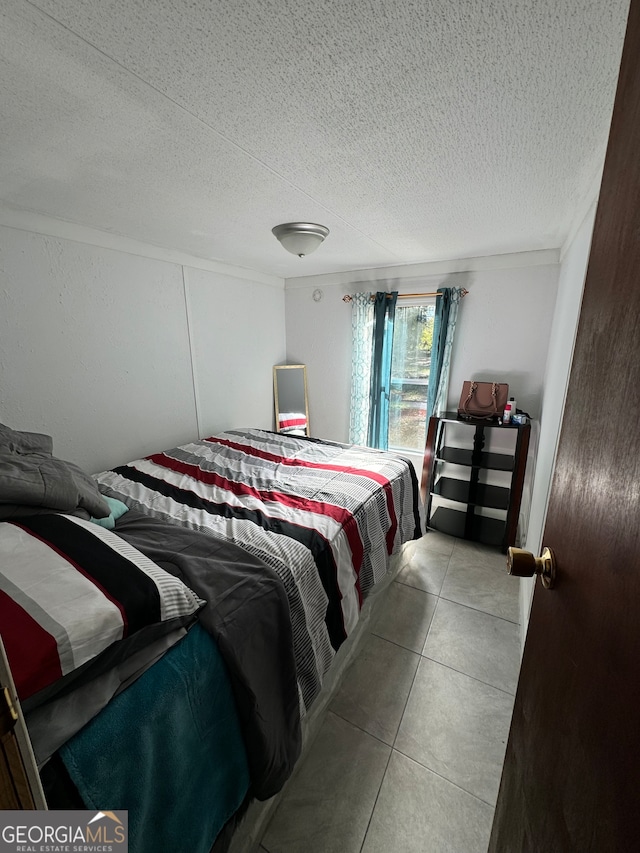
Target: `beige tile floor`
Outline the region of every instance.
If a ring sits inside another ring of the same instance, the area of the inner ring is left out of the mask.
[[[404,548],[401,570],[388,592],[382,611],[331,704],[319,734],[266,829],[259,853],[486,853],[510,721],[519,668],[518,582],[506,574],[504,556],[499,551],[432,532]]]

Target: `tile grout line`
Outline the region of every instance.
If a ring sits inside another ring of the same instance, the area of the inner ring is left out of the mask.
[[[394,579],[394,582],[398,583],[410,589],[413,589],[422,593],[436,597],[440,597],[440,592],[435,592],[418,587],[404,581],[398,577],[399,578]],[[442,584],[440,588],[441,590]],[[444,577],[443,580],[444,583]]]
[[[494,613],[484,610],[478,607],[474,607],[468,604],[463,603],[454,599],[448,598],[445,596],[440,595],[437,597],[457,605],[468,608],[475,611],[510,623],[519,627],[521,622],[506,618],[503,616],[499,616]]]
[[[514,623],[509,620],[485,612],[451,600],[440,596],[432,615],[427,633],[420,656],[435,663],[495,689],[515,698],[515,691],[510,691],[482,679],[452,665],[437,659],[426,653],[426,648],[440,602],[443,601],[471,610],[476,613],[481,613],[494,619],[498,619],[512,625],[515,625],[519,627],[519,623]],[[516,689],[518,680],[516,679]]]
[[[515,701],[515,695],[494,686],[445,664],[435,660],[424,653],[433,624],[441,601],[445,601],[467,607],[457,602],[453,602],[441,595],[450,567],[454,551],[447,560],[447,566],[439,592],[437,596],[437,601],[429,625],[420,657],[433,662],[461,675],[468,677],[477,682],[490,687],[506,695],[511,696]],[[495,804],[489,803],[485,800],[443,776],[432,769],[406,754],[396,747],[398,737],[415,682],[418,672],[419,666],[418,664],[407,698],[396,734],[392,748],[392,752],[397,752],[445,781],[495,810]],[[469,608],[478,612],[485,613],[485,611],[477,610],[474,608]],[[486,615],[493,616],[493,614],[484,614]]]
[[[333,709],[328,709],[328,713],[330,713],[344,722],[349,725],[377,741],[391,750],[393,749],[393,746],[383,739],[367,730],[360,725],[348,719]]]
[[[393,581],[406,587],[440,599],[442,599],[476,611],[497,618],[515,625],[520,626],[520,622],[482,609],[447,597],[441,594],[442,587],[444,586],[444,578],[439,592],[435,593],[413,585],[399,579]]]
[[[392,756],[394,751],[401,755],[407,759],[414,762],[428,771],[439,777],[444,781],[470,796],[483,803],[495,811],[495,804],[490,803],[473,793],[469,791],[438,773],[410,756],[407,755],[395,746],[406,711],[417,676],[419,667],[418,665],[408,694],[396,733],[392,747]],[[447,566],[440,589],[440,591],[437,596],[437,600],[429,625],[423,646],[423,650],[420,654],[420,657],[446,667],[448,669],[471,678],[476,681],[511,696],[507,691],[504,691],[478,679],[461,672],[453,668],[434,660],[426,655],[424,655],[424,650],[428,641],[429,635],[431,631],[436,614],[441,600],[448,601],[450,599],[445,598],[440,594],[444,585],[450,566],[451,560],[453,556],[453,551],[447,561]],[[373,814],[373,810],[372,812],[367,829],[368,831]],[[485,612],[479,610],[476,612]],[[485,614],[491,616],[494,614]],[[387,771],[385,768],[385,777]],[[419,591],[426,592],[425,590],[421,590]],[[459,602],[451,602],[456,604]],[[463,607],[467,605],[459,605]],[[468,608],[472,610],[476,608]],[[502,617],[494,617],[498,619]],[[365,841],[366,839],[366,832],[365,834]],[[509,621],[508,619],[503,621]],[[391,759],[390,755],[389,763]],[[384,781],[384,775],[383,777],[383,783]],[[362,853],[362,847],[360,852]],[[409,586],[411,585],[405,584]],[[388,763],[387,768],[388,770]],[[376,802],[377,804],[377,797]]]
[[[500,616],[477,607],[440,595],[438,596],[439,600],[443,600],[456,605],[500,620],[519,627],[520,623],[508,618],[504,616]]]
[[[400,720],[392,746],[392,749],[395,749],[395,745],[403,721],[415,682],[420,664],[420,661],[419,661],[411,683],[400,719]],[[429,624],[423,645],[423,650],[426,644],[440,600],[440,595],[438,594],[436,603]],[[443,579],[443,584],[447,574],[451,558],[451,554],[447,561],[447,567]],[[422,653],[420,653],[420,657],[422,658]]]
[[[455,545],[450,555],[442,554],[442,558],[447,558],[447,562],[446,569],[437,594],[405,582],[398,576],[393,580],[410,588],[418,590],[422,592],[436,596],[438,599],[442,598],[447,601],[483,613],[487,615],[495,617],[519,626],[521,622],[509,619],[503,616],[499,616],[494,613],[454,600],[442,595],[442,591],[451,565],[451,561],[455,553]]]
[[[362,853],[371,824],[371,823],[380,794],[383,785],[388,771],[389,765],[395,749],[392,743],[390,748],[390,752],[380,784],[367,825],[360,848],[360,853]],[[407,696],[393,741],[394,745],[397,738],[411,693],[415,682],[419,665],[419,660],[415,670]]]
[[[414,654],[421,656],[421,652],[415,650],[406,646],[399,642],[392,640],[387,637],[381,635],[372,630],[370,633],[371,636],[375,636],[376,638],[389,643],[397,648],[399,648]]]
[[[479,683],[492,688],[511,697],[515,700],[515,693],[504,689],[497,686],[456,668],[450,665],[422,653],[421,656],[424,660],[428,660],[436,664],[473,680]]]
[[[394,747],[391,753],[395,752],[424,769],[461,791],[495,810],[495,803],[491,803],[444,776],[431,768],[427,765],[419,761],[415,758]]]
[[[395,744],[406,713],[407,707],[410,700],[411,694],[414,687],[420,665],[420,661],[419,661],[411,683],[400,719],[400,720],[392,746],[392,749],[395,749]],[[431,618],[423,646],[424,649],[437,611],[440,600],[439,594]],[[447,574],[449,564],[451,557],[448,558],[446,571],[443,580],[443,584]],[[420,653],[420,659],[424,656]]]
[[[381,791],[391,759],[394,750],[391,747],[389,754],[376,795],[367,824],[360,847],[360,853],[363,851],[366,840],[373,816]]]
[[[400,729],[402,724],[415,682],[420,664],[418,660],[418,664],[414,673],[409,690],[407,695],[399,722],[393,742],[391,746],[392,750],[395,749],[395,744],[397,740]],[[421,655],[418,657],[422,657]]]

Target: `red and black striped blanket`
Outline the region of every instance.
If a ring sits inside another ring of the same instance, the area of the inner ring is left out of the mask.
[[[193,623],[204,602],[177,578],[169,574],[128,543],[108,530],[76,517],[59,514],[41,514],[0,523],[0,629],[20,700],[43,700],[61,688],[63,678],[68,684],[86,669],[108,653],[112,666],[142,643],[167,635],[180,626]]]
[[[266,562],[279,575],[289,598],[299,684],[305,707],[310,707],[336,650],[356,624],[362,603],[373,586],[388,572],[391,557],[405,541],[421,536],[422,512],[416,475],[410,462],[393,453],[256,430],[233,430],[141,459],[97,475],[101,491],[148,515],[206,532],[237,543]]]

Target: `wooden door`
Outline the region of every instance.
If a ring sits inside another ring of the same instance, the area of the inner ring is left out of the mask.
[[[557,588],[547,591],[537,582],[490,846],[491,853],[628,853],[640,849],[640,60],[640,0],[632,0],[572,367],[543,542],[555,552],[558,569]]]

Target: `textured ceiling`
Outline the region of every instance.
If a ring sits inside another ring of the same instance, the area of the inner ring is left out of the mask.
[[[4,208],[37,212],[159,245],[285,277],[560,246],[598,176],[603,161],[629,0],[326,0],[322,5],[306,0],[59,0],[3,0],[0,10],[0,203]],[[316,253],[302,260],[287,254],[271,234],[272,226],[292,219],[323,223],[332,232]]]

